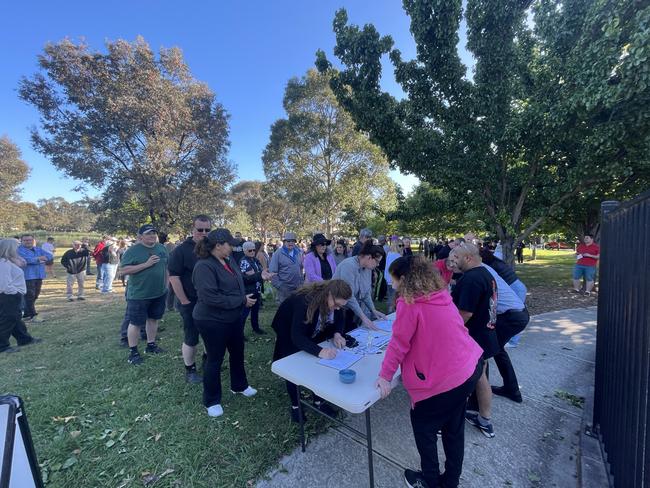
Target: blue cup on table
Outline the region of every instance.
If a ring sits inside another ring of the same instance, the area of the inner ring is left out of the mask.
[[[354,370],[350,369],[344,369],[339,371],[339,377],[340,381],[346,384],[350,384],[354,382],[356,378],[356,373]]]

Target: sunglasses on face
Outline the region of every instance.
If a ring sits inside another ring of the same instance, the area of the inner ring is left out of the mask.
[[[399,248],[403,248],[405,246],[403,244],[399,244],[398,246]]]
[[[196,228],[194,229],[198,232],[202,232],[209,233],[211,230],[211,228]]]

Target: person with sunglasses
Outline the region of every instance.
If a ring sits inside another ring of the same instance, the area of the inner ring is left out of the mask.
[[[257,334],[262,335],[267,333],[259,327],[259,311],[262,300],[263,281],[270,280],[273,275],[264,269],[261,262],[256,257],[256,244],[251,241],[247,241],[242,245],[244,256],[239,262],[240,269],[242,273],[245,289],[245,293],[250,295],[257,300],[252,307],[244,307],[242,310],[242,323],[244,328],[249,312],[251,316],[251,323],[253,331]]]
[[[166,352],[156,344],[159,321],[164,315],[166,304],[168,276],[167,270],[168,254],[164,246],[158,242],[158,231],[153,225],[147,224],[140,227],[138,232],[139,242],[129,248],[123,255],[121,264],[121,274],[130,276],[126,294],[129,323],[127,334],[128,345],[130,350],[128,360],[129,364],[138,365],[144,362],[138,351],[138,344],[141,327],[146,326],[147,344],[145,352],[153,354]]]
[[[197,299],[197,293],[192,281],[192,275],[194,267],[198,259],[194,251],[196,246],[211,230],[211,218],[202,214],[194,217],[190,236],[171,252],[168,265],[169,281],[178,301],[178,310],[183,322],[184,337],[181,350],[185,367],[185,376],[188,383],[197,384],[202,382],[202,378],[197,372],[195,360],[196,350],[199,340],[199,332],[194,323],[192,315]]]

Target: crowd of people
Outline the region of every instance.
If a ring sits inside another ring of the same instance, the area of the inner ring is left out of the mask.
[[[346,333],[359,326],[377,330],[374,321],[387,318],[376,306],[385,301],[388,313],[395,313],[392,334],[376,384],[382,398],[390,394],[393,375],[401,367],[402,382],[411,399],[411,422],[423,470],[404,473],[409,486],[457,486],[462,469],[465,420],[489,438],[494,437],[492,395],[497,394],[518,403],[523,401],[514,368],[505,348],[516,343],[529,321],[525,286],[512,267],[502,261],[497,244],[480,240],[471,234],[447,241],[420,240],[420,253],[414,254],[409,238],[374,236],[370,229],[362,229],[351,247],[345,239],[329,239],[322,233],[313,234],[308,245],[293,232],[285,232],[279,243],[254,242],[224,228],[214,228],[208,215],[196,215],[187,238],[174,244],[152,224],[141,225],[134,241],[105,235],[92,250],[87,240],[75,241],[59,260],[66,271],[66,299],[71,301],[84,299],[85,276],[96,274],[95,287],[103,294],[112,293],[116,274],[125,286],[126,310],[120,333],[122,345],[128,348],[127,363],[137,366],[145,361],[138,345],[143,339],[147,355],[165,352],[157,343],[159,324],[167,310],[178,310],[183,324],[182,354],[187,382],[203,384],[203,403],[209,417],[222,416],[221,365],[228,350],[231,392],[250,398],[258,392],[248,381],[245,366],[245,325],[249,316],[254,334],[266,334],[258,317],[264,297],[272,297],[279,304],[271,325],[276,337],[273,359],[278,360],[301,350],[321,358],[333,358],[346,344]],[[36,304],[44,278],[53,274],[54,241],[37,247],[34,236],[27,234],[17,239],[0,239],[0,353],[19,350],[8,343],[11,335],[20,347],[41,341],[30,335],[25,324],[37,320]],[[599,250],[589,235],[577,249],[574,288],[578,292],[581,277],[586,280],[586,292],[591,293]],[[298,422],[303,416],[296,386],[287,381],[291,420]],[[488,360],[493,358],[503,380],[503,386],[490,386]],[[437,432],[441,432],[446,459],[444,473],[439,469],[437,453]],[[313,405],[327,415],[336,416],[336,408],[314,395]],[[201,376],[195,362],[200,339],[205,347]],[[318,345],[329,338],[331,346]]]

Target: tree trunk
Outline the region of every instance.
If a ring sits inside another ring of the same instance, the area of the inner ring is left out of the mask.
[[[503,254],[503,261],[507,263],[511,268],[514,268],[515,256],[515,237],[506,233],[504,237],[501,241],[502,252]]]

